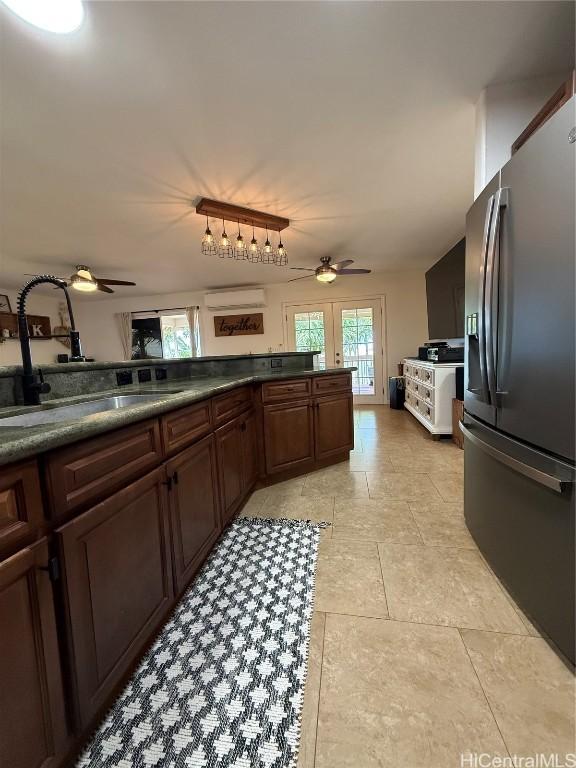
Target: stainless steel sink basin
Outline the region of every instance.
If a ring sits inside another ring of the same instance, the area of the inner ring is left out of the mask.
[[[29,427],[50,423],[70,421],[129,406],[138,405],[147,402],[161,399],[167,391],[162,394],[138,394],[115,396],[71,405],[48,408],[44,410],[34,411],[0,419],[0,427],[14,426]]]

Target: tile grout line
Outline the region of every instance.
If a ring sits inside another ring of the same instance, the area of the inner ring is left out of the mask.
[[[508,637],[515,637],[533,640],[545,640],[541,638],[514,632],[506,632],[477,627],[462,627],[450,624],[438,624],[427,622],[421,622],[405,619],[401,619],[389,616],[386,617],[382,616],[348,613],[344,613],[341,611],[330,610],[328,611],[321,611],[327,614],[357,618],[362,618],[372,620],[390,621],[392,622],[417,626],[433,627],[442,629],[462,631],[471,631],[488,633]]]
[[[380,551],[379,545],[380,544],[376,543],[377,552],[381,575],[384,594],[388,617],[390,620],[390,608],[385,583],[382,563],[382,559]]]
[[[512,759],[512,755],[503,734],[498,721],[495,715],[488,697],[469,652],[468,648],[462,635],[462,630],[458,627],[458,633],[466,654],[469,660],[474,673],[484,697],[497,729],[500,735],[503,744],[509,757]]]

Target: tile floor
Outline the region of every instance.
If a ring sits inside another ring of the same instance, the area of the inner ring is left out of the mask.
[[[333,524],[322,533],[304,710],[299,768],[462,768],[461,755],[488,754],[496,759],[555,752],[563,756],[575,751],[574,679],[506,593],[477,550],[463,520],[463,453],[449,441],[435,441],[406,411],[394,411],[385,406],[355,408],[356,447],[347,462],[254,492],[242,514],[246,515],[324,520]]]

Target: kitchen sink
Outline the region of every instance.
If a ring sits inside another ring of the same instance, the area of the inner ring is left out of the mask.
[[[136,394],[115,396],[64,406],[58,406],[36,411],[26,412],[21,414],[0,419],[0,427],[14,426],[29,427],[51,423],[70,421],[101,413],[141,404],[160,399],[169,392],[160,393]]]

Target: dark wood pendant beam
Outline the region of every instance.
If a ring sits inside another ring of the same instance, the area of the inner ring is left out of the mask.
[[[270,231],[280,231],[288,227],[290,223],[289,219],[255,210],[213,200],[206,198],[201,198],[196,207],[196,212],[201,215],[232,222],[237,222],[262,229],[266,228]]]

